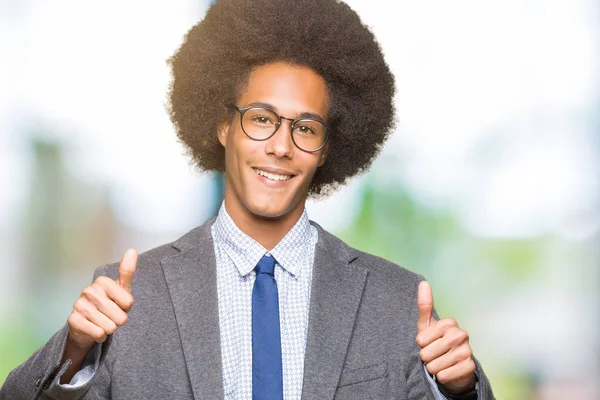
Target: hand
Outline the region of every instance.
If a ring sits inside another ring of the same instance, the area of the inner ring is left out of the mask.
[[[68,344],[87,353],[95,343],[103,343],[109,335],[113,334],[118,326],[124,325],[127,320],[127,313],[134,302],[131,292],[131,282],[135,273],[138,255],[134,249],[129,249],[125,253],[120,263],[119,270],[119,276],[116,281],[104,276],[99,277],[89,286],[83,289],[81,296],[75,301],[72,312],[67,321],[69,329]]]
[[[60,384],[67,384],[80,369],[84,359],[95,343],[103,343],[109,335],[113,334],[118,326],[124,325],[128,319],[127,313],[133,304],[133,298],[131,294],[131,282],[135,273],[138,255],[134,249],[128,249],[120,262],[118,279],[116,281],[104,276],[99,277],[89,286],[83,289],[81,296],[74,303],[73,310],[68,319],[68,335],[61,363],[71,359],[71,363],[65,372],[60,377]]]
[[[433,298],[431,288],[428,282],[422,281],[418,288],[418,306],[419,312],[417,342],[421,349],[420,357],[425,364],[428,372],[436,376],[437,380],[449,393],[459,394],[475,389],[475,364],[472,357],[472,351],[470,347],[468,333],[460,328],[454,319],[448,318],[437,321],[432,317],[433,305]]]

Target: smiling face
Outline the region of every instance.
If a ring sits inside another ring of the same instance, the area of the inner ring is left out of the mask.
[[[236,112],[233,119],[221,125],[218,133],[220,142],[225,148],[226,181],[225,204],[227,211],[242,230],[247,231],[243,226],[251,221],[264,220],[276,221],[290,229],[302,214],[310,185],[317,168],[324,163],[328,146],[316,152],[310,153],[301,150],[294,145],[290,132],[291,121],[282,118],[281,125],[275,134],[267,140],[257,141],[250,138],[243,132],[240,122],[240,113]],[[236,106],[243,108],[252,105],[260,104],[269,108],[285,118],[296,119],[310,114],[327,122],[328,100],[326,84],[323,78],[311,69],[282,62],[278,62],[257,67],[250,75],[245,89],[237,100]]]

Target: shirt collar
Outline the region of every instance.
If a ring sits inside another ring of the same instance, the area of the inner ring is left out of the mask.
[[[242,277],[252,272],[264,254],[270,253],[281,267],[293,276],[297,278],[301,271],[303,266],[310,264],[310,244],[311,226],[305,209],[300,218],[292,228],[270,252],[249,236],[240,230],[227,212],[223,201],[213,226],[215,237],[215,244],[225,251]]]

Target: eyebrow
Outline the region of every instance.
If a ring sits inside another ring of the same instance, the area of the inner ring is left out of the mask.
[[[275,106],[268,103],[258,102],[251,102],[244,107],[259,107],[264,108],[279,114],[279,113]],[[308,112],[303,112],[298,114],[294,119],[298,119],[309,118],[317,120],[325,123],[325,120],[319,115],[314,113]]]

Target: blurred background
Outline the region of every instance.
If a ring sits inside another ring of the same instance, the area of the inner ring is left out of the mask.
[[[473,350],[488,374],[498,399],[600,399],[600,4],[593,0],[549,1],[517,0],[430,2],[368,0],[348,0],[379,39],[397,81],[398,127],[371,170],[328,199],[308,204],[309,216],[353,246],[389,259],[423,275],[432,283],[439,314],[456,318],[470,334]],[[81,289],[90,283],[94,267],[118,260],[129,246],[142,251],[173,240],[214,214],[220,202],[219,176],[198,173],[184,155],[164,108],[170,73],[164,61],[176,50],[188,28],[201,18],[209,2],[196,0],[82,2],[74,0],[1,0],[0,19],[0,382],[64,324]]]

